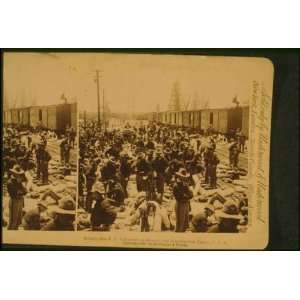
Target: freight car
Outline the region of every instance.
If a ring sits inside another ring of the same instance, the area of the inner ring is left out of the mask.
[[[213,130],[220,133],[227,134],[238,129],[238,128],[242,130],[243,134],[248,137],[249,135],[249,106],[245,106],[241,107],[228,108],[216,109],[206,109],[191,111],[172,111],[162,112],[147,114],[147,119],[150,121],[155,121],[159,123],[167,124],[177,126],[189,128],[193,128],[204,132],[208,130]]]
[[[20,125],[24,127],[31,127],[33,128],[40,127],[53,130],[59,133],[64,132],[66,128],[72,126],[76,131],[77,127],[77,103],[68,103],[66,104],[53,105],[45,106],[35,106],[23,108],[17,108],[6,110],[3,112],[4,124]]]

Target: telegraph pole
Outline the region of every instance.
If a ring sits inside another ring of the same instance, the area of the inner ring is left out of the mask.
[[[97,92],[97,99],[98,115],[98,127],[99,125],[101,129],[101,123],[100,108],[100,99],[99,84],[99,72],[101,71],[97,70],[96,71],[96,76]]]

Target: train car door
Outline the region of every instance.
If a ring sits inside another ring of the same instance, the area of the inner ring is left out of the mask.
[[[63,132],[67,129],[66,128],[71,126],[71,108],[69,104],[62,104],[57,106],[57,130],[61,132]]]
[[[241,129],[242,127],[242,120],[243,115],[242,108],[238,107],[231,109],[229,109],[228,114],[228,132],[230,132],[232,130],[236,131],[237,128]]]

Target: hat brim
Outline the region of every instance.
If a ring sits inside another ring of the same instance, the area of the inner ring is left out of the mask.
[[[26,172],[22,171],[19,172],[12,169],[10,169],[10,172],[14,175],[22,176],[26,174],[24,173]]]
[[[239,215],[235,215],[229,214],[222,212],[221,211],[218,215],[218,217],[224,219],[228,219],[241,220],[243,217]]]
[[[61,208],[57,206],[53,206],[50,208],[51,212],[53,212],[57,214],[71,215],[75,215],[76,211],[74,210],[66,210]]]
[[[177,177],[184,178],[186,179],[190,177],[190,174],[188,173],[185,175],[184,175],[180,173],[176,172],[175,174]]]

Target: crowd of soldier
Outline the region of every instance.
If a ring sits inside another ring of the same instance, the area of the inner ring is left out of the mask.
[[[238,169],[239,152],[244,151],[245,142],[240,131],[228,141],[223,135],[217,134],[201,135],[182,128],[176,128],[154,123],[148,125],[132,126],[128,124],[122,128],[103,130],[92,122],[81,126],[80,131],[80,158],[79,185],[80,207],[91,214],[90,225],[92,230],[110,230],[112,224],[116,221],[118,214],[123,212],[128,204],[128,182],[130,178],[135,178],[137,192],[139,196],[129,206],[133,207],[131,215],[139,216],[137,221],[141,226],[141,231],[151,231],[150,218],[160,211],[165,229],[180,232],[184,232],[190,229],[194,231],[229,232],[236,232],[241,219],[242,208],[247,206],[246,196],[242,201],[237,203],[233,201],[224,203],[222,213],[217,216],[211,208],[212,199],[205,208],[203,214],[198,214],[190,221],[191,200],[204,189],[217,189],[217,167],[220,161],[216,152],[216,144],[221,140],[228,144],[228,152],[229,166],[233,169]],[[170,189],[175,200],[175,208],[176,222],[174,226],[167,220],[163,205],[165,189]],[[210,224],[205,230],[195,224]]]
[[[8,222],[3,220],[4,225],[7,225],[7,230],[18,230],[20,226],[26,230],[62,230],[71,230],[70,222],[65,222],[66,219],[75,219],[75,201],[70,197],[62,198],[49,189],[41,198],[43,200],[47,196],[53,197],[58,205],[51,207],[54,218],[46,219],[42,227],[43,222],[41,215],[48,208],[44,201],[37,202],[37,207],[30,211],[24,212],[24,197],[34,190],[34,186],[48,186],[50,182],[49,179],[49,163],[52,158],[47,146],[49,139],[57,139],[57,135],[53,132],[45,130],[25,130],[17,126],[8,126],[4,128],[3,145],[3,175],[6,191],[9,197],[9,203],[8,207],[9,213]],[[66,150],[61,153],[63,158],[61,163],[66,164],[68,163],[70,147],[74,147],[74,139],[69,132],[62,140],[62,144],[68,143],[69,147],[60,147]],[[66,209],[65,215],[62,213],[68,204],[70,209]],[[73,217],[63,217],[71,214]]]

